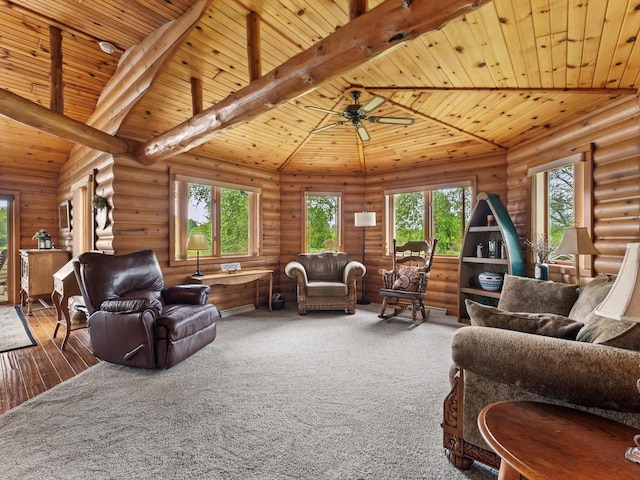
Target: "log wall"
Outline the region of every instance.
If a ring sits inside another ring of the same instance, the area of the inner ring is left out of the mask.
[[[15,246],[10,253],[7,262],[10,279],[8,291],[8,301],[12,303],[18,303],[20,290],[20,261],[18,250],[37,248],[37,241],[32,238],[35,233],[42,229],[46,230],[52,237],[52,242],[58,244],[59,240],[57,233],[59,229],[57,203],[57,175],[49,171],[35,170],[26,175],[23,169],[3,168],[0,172],[0,194],[12,194],[17,204],[15,209],[17,220],[16,230],[9,229]]]
[[[112,156],[85,157],[85,168],[75,168],[63,181],[61,191],[68,191],[71,184],[88,175],[95,169],[95,191],[109,199],[108,224],[103,230],[96,227],[95,248],[106,253],[125,254],[144,249],[153,249],[162,269],[166,285],[174,285],[185,282],[185,278],[192,274],[197,266],[194,258],[176,265],[170,265],[170,210],[169,206],[170,168],[175,167],[224,182],[251,185],[261,189],[262,215],[263,222],[262,255],[254,258],[214,259],[201,258],[200,268],[205,274],[220,271],[219,264],[231,261],[240,261],[243,269],[255,268],[274,269],[274,290],[278,290],[280,259],[280,193],[279,174],[256,171],[247,171],[230,162],[222,162],[189,154],[180,155],[167,162],[152,166],[144,166],[125,154]],[[236,286],[214,286],[208,300],[221,309],[253,303],[255,299],[255,283]],[[268,298],[268,286],[265,281],[260,283],[260,305],[266,305]]]
[[[508,210],[521,237],[528,237],[530,230],[530,213],[529,209],[531,194],[528,187],[527,169],[542,162],[591,144],[593,149],[593,241],[602,254],[593,257],[593,270],[581,270],[583,276],[592,277],[600,273],[617,273],[628,243],[640,241],[640,143],[640,109],[637,97],[619,102],[587,119],[564,126],[510,151],[507,155],[508,191]],[[551,279],[556,281],[575,282],[575,269],[571,267],[560,267],[551,265]]]
[[[456,162],[430,162],[421,169],[414,168],[395,171],[383,174],[370,175],[365,178],[361,176],[299,175],[283,175],[281,180],[282,240],[281,248],[282,268],[300,252],[302,247],[301,237],[303,231],[301,207],[305,191],[343,192],[344,250],[350,253],[354,259],[362,261],[362,241],[363,229],[354,227],[354,213],[361,211],[365,202],[369,212],[376,212],[377,226],[365,228],[366,297],[374,302],[381,302],[378,292],[382,285],[378,271],[382,268],[391,268],[392,258],[384,254],[384,191],[416,187],[441,186],[454,182],[467,181],[476,186],[476,191],[485,191],[506,197],[506,160],[504,154]],[[436,256],[427,292],[427,304],[445,308],[449,314],[457,315],[458,266],[458,257]],[[282,273],[281,282],[288,301],[295,301],[295,283]],[[359,296],[361,286],[359,282]]]
[[[80,161],[68,162],[60,175],[58,193],[47,175],[39,173],[24,181],[19,174],[3,173],[3,179],[22,191],[22,247],[32,247],[31,234],[43,227],[52,232],[55,241],[70,245],[70,234],[63,238],[57,228],[57,202],[71,198],[70,186],[96,170],[96,191],[108,197],[111,207],[108,227],[96,231],[96,247],[107,252],[126,253],[144,248],[152,248],[158,256],[168,285],[177,284],[193,271],[195,265],[169,266],[169,167],[174,165],[211,175],[223,182],[255,184],[262,189],[263,256],[243,263],[243,268],[273,268],[275,289],[283,292],[290,303],[295,301],[294,282],[284,275],[284,266],[301,251],[303,198],[305,191],[341,192],[343,201],[343,249],[361,260],[363,231],[353,226],[354,215],[366,202],[368,211],[376,211],[378,226],[366,229],[367,298],[379,303],[377,292],[382,285],[377,270],[390,267],[391,258],[383,254],[383,211],[385,190],[423,186],[441,186],[454,182],[471,181],[476,190],[499,194],[505,202],[521,238],[527,238],[530,228],[529,211],[530,195],[526,173],[529,166],[591,143],[594,153],[594,240],[602,254],[594,257],[592,275],[602,272],[617,273],[627,243],[640,241],[640,149],[637,139],[640,133],[640,109],[636,99],[620,102],[590,118],[551,131],[546,135],[512,150],[508,154],[456,161],[430,162],[422,168],[413,168],[366,176],[280,174],[256,169],[249,171],[233,163],[186,154],[152,167],[144,167],[127,156],[112,156],[87,152],[76,152]],[[458,258],[436,256],[427,295],[427,304],[444,308],[454,316],[457,311]],[[210,300],[222,309],[253,302],[255,292],[252,284],[235,287],[215,287]],[[559,281],[576,281],[570,266],[552,269],[552,279]],[[202,261],[204,272],[219,269],[218,261]],[[266,286],[262,286],[261,299],[266,303]]]

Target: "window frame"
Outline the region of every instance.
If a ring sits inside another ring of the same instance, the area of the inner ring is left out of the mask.
[[[202,175],[195,175],[178,170],[172,169],[170,175],[170,246],[169,263],[173,266],[185,264],[195,260],[196,255],[189,255],[186,246],[187,242],[188,192],[187,184],[192,183],[212,186],[212,199],[219,199],[220,189],[227,188],[249,192],[249,211],[248,254],[220,255],[220,241],[211,241],[211,255],[200,255],[200,262],[223,263],[232,260],[243,260],[255,258],[262,255],[262,241],[261,236],[262,224],[261,201],[262,190],[258,187],[227,182]],[[220,233],[220,217],[219,212],[220,202],[216,201],[213,205],[219,211],[212,216],[212,236],[219,239]]]
[[[470,214],[475,206],[477,193],[475,179],[462,179],[444,183],[430,184],[404,188],[390,189],[384,191],[384,215],[383,219],[384,249],[384,256],[393,256],[393,241],[395,234],[395,208],[393,200],[393,196],[399,194],[420,192],[425,194],[425,209],[423,213],[424,217],[425,233],[425,240],[431,240],[433,233],[432,191],[459,188],[471,188],[470,204],[466,207]],[[460,255],[438,253],[436,248],[436,256],[441,256],[454,258]],[[463,221],[461,232],[463,240],[467,224]]]
[[[343,217],[343,192],[335,191],[323,191],[305,190],[302,195],[301,216],[302,220],[301,229],[301,252],[309,253],[307,242],[307,197],[312,196],[333,197],[337,197],[338,202],[337,209],[336,230],[337,240],[336,251],[344,251]]]
[[[529,238],[536,239],[540,233],[548,236],[548,172],[572,164],[574,168],[573,207],[574,224],[580,227],[585,227],[593,240],[593,145],[589,144],[566,153],[539,160],[536,164],[528,168],[527,173],[529,186],[531,211],[530,218]],[[581,256],[580,264],[583,269],[591,271],[593,267],[593,255]],[[573,261],[554,260],[551,264],[563,267],[573,267]],[[528,257],[530,262],[536,263],[535,253],[529,248]]]

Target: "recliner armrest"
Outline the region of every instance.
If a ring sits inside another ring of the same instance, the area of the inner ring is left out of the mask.
[[[525,391],[583,406],[631,412],[640,412],[640,397],[636,385],[640,371],[640,352],[583,342],[555,338],[488,327],[465,326],[455,333],[452,343],[452,357],[455,365],[497,382],[507,384]]]
[[[202,305],[207,303],[209,294],[211,287],[207,285],[197,284],[185,284],[169,287],[161,292],[165,304],[170,305],[179,304]]]

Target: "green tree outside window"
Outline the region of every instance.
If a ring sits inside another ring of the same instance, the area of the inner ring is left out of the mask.
[[[305,195],[306,221],[306,252],[335,251],[339,245],[338,231],[339,197],[334,195]]]

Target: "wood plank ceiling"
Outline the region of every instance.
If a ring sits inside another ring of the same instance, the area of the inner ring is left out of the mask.
[[[637,38],[640,25],[640,10],[635,2],[623,0],[579,2],[563,0],[495,0],[460,18],[373,59],[223,133],[193,149],[192,153],[266,170],[299,173],[373,173],[448,159],[463,159],[503,151],[523,143],[549,129],[579,120],[584,114],[638,93],[640,63]],[[275,3],[258,0],[215,0],[123,124],[117,135],[145,143],[192,117],[192,78],[200,80],[205,110],[250,84],[247,25],[247,16],[254,12],[258,17],[262,74],[267,73],[349,23],[350,0],[281,0]],[[196,0],[129,0],[57,0],[0,0],[0,87],[48,108],[50,99],[50,25],[63,31],[64,115],[86,123],[121,55],[159,27],[184,14]],[[67,159],[72,143],[1,117],[0,128],[0,168],[24,168],[26,159],[33,171],[56,172]],[[416,118],[411,126],[365,123],[372,140],[362,143],[349,123],[311,135],[310,131],[340,118],[305,108],[310,105],[340,112],[353,101],[348,95],[354,88],[363,92],[362,103],[376,93],[389,99],[373,115]],[[117,46],[116,54],[107,55],[98,49],[97,40],[108,40]],[[368,11],[384,1],[368,0]]]

